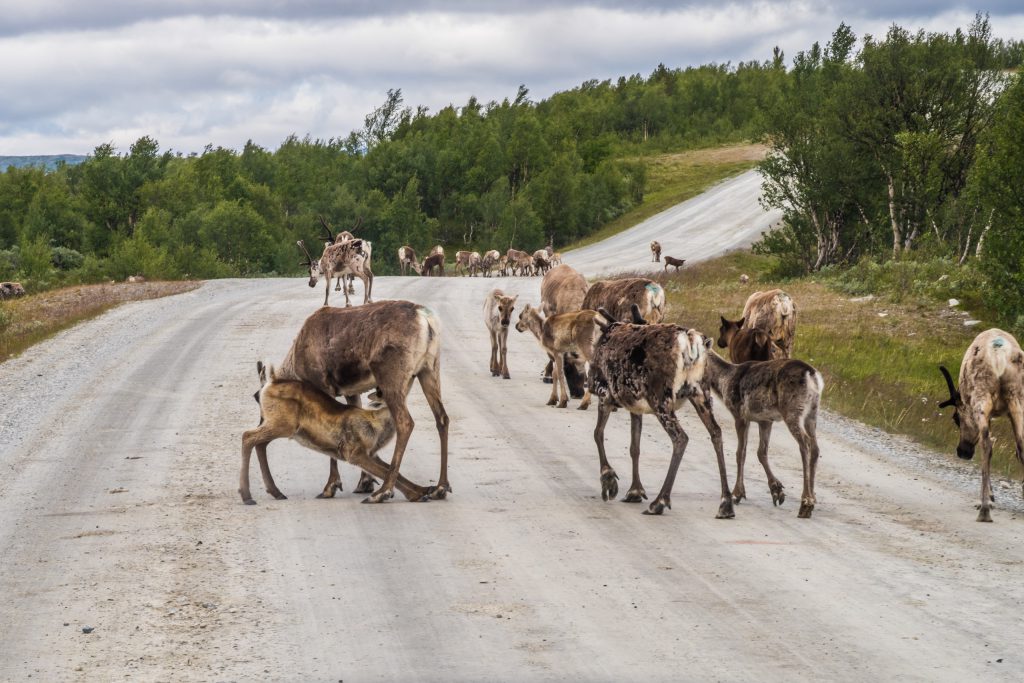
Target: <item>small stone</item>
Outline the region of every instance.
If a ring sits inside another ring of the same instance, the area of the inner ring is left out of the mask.
[[[83,626],[81,629],[82,633],[86,634],[90,634],[94,631],[94,627],[90,626]]]
[[[982,321],[978,320],[969,319],[964,321],[963,325],[967,327],[972,327],[977,325],[981,323],[981,322]]]
[[[948,303],[949,307],[954,307],[958,306],[960,303],[959,299],[953,298],[949,298]]]

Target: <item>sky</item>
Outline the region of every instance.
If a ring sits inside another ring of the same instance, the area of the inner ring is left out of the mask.
[[[448,105],[463,106],[472,95],[482,102],[512,98],[522,83],[536,101],[591,79],[605,80],[635,73],[649,75],[660,62],[672,69],[692,65],[769,59],[776,44],[785,51],[787,61],[817,40],[824,44],[842,20],[858,34],[883,35],[889,25],[945,32],[967,27],[977,11],[988,12],[995,37],[1024,39],[1024,1],[993,0],[983,7],[942,0],[876,0],[685,2],[590,0],[424,0],[351,0],[0,0],[0,155],[89,154],[99,144],[111,143],[123,154],[141,136],[156,138],[162,151],[199,152],[208,144],[241,150],[248,139],[273,151],[290,135],[340,139],[361,128],[366,114],[384,101],[388,88],[401,88],[406,106],[424,105],[433,113]]]

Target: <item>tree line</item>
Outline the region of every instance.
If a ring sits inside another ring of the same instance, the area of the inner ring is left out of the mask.
[[[894,24],[882,39],[868,35],[859,43],[849,25],[841,24],[823,49],[818,43],[797,55],[781,86],[780,95],[765,112],[763,132],[772,148],[760,168],[764,178],[764,204],[784,210],[783,228],[765,236],[755,248],[781,257],[783,272],[804,273],[869,261],[936,258],[977,270],[990,285],[990,304],[1012,320],[1024,313],[1024,199],[1019,180],[1024,169],[1024,81],[1020,76],[1021,42],[992,39],[988,18],[978,15],[967,30],[944,33],[910,32]]]

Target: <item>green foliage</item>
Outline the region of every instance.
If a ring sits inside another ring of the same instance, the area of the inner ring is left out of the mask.
[[[51,254],[51,260],[53,265],[60,270],[65,271],[74,270],[80,268],[84,262],[84,255],[77,251],[63,246],[52,247]]]
[[[35,280],[44,280],[50,275],[52,268],[52,258],[51,249],[43,237],[25,238],[20,245],[19,260],[19,273],[22,278]]]

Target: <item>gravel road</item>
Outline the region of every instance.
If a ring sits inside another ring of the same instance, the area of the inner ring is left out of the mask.
[[[254,466],[255,506],[244,506],[236,493],[241,433],[258,422],[256,360],[280,361],[304,318],[316,309],[321,298],[300,279],[221,280],[176,297],[126,305],[48,340],[0,367],[0,680],[334,681],[889,680],[1022,680],[1021,628],[1024,503],[1000,486],[994,525],[974,522],[978,478],[956,462],[826,415],[819,422],[822,456],[814,518],[796,518],[801,473],[794,441],[776,428],[771,463],[791,494],[784,506],[774,509],[756,457],[747,458],[748,495],[733,520],[716,520],[718,480],[709,438],[690,408],[681,415],[691,439],[674,489],[673,508],[660,518],[640,515],[644,506],[602,501],[592,433],[597,412],[547,408],[548,387],[538,381],[543,356],[532,338],[510,332],[510,380],[491,379],[480,307],[486,291],[497,285],[537,304],[539,279],[381,277],[374,284],[377,298],[405,298],[428,304],[443,320],[443,396],[452,421],[450,474],[454,492],[446,501],[360,505],[355,470],[343,464],[346,492],[334,500],[316,500],[327,474],[327,460],[288,441],[271,446],[271,466],[288,500],[276,501],[262,493]],[[438,446],[430,414],[417,386],[410,401],[416,424],[402,473],[423,484],[437,475]],[[641,470],[648,492],[659,489],[671,451],[665,434],[649,419],[642,440]],[[713,222],[724,229],[721,251],[743,230],[709,218],[680,221],[665,245],[707,244]],[[628,479],[628,418],[613,414],[607,433],[610,458],[624,480]],[[719,408],[728,452],[736,446],[731,423]],[[635,235],[642,264],[649,238]],[[706,212],[723,209],[721,196]]]

